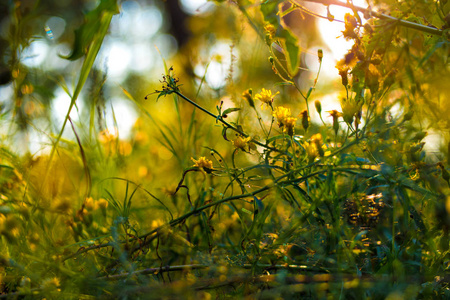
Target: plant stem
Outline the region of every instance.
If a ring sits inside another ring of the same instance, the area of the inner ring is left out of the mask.
[[[182,94],[178,91],[174,91],[174,93],[191,104],[205,113],[219,121],[223,124],[228,128],[236,132],[242,136],[244,137],[248,137],[250,136],[232,125],[225,121],[222,116],[219,116],[212,113],[196,103]],[[271,147],[260,142],[254,139],[251,139],[253,143],[262,147],[272,150],[272,151],[281,152],[281,151],[273,147]]]
[[[353,10],[359,11],[381,19],[393,21],[398,23],[399,25],[421,31],[426,33],[435,35],[442,36],[444,31],[440,29],[412,22],[393,17],[382,13],[379,13],[368,8],[365,8],[346,3],[336,0],[302,0],[308,2],[312,2],[322,4],[326,6],[333,5],[349,8]]]

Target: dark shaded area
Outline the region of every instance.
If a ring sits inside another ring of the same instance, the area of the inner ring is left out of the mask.
[[[166,8],[167,13],[170,17],[170,21],[171,27],[169,33],[173,35],[177,41],[180,49],[189,41],[190,37],[190,33],[187,29],[187,25],[186,24],[188,16],[181,8],[178,0],[167,0],[164,1]]]
[[[5,39],[1,38],[0,39],[0,51],[1,55],[0,64],[0,85],[4,85],[9,83],[12,79],[11,69],[6,66],[5,57],[4,57],[8,47],[8,43]],[[8,16],[9,12],[9,8],[7,4],[5,3],[0,3],[0,21],[1,21],[5,20]]]

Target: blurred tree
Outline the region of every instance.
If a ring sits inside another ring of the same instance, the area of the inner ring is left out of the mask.
[[[170,29],[169,33],[173,35],[177,41],[179,48],[182,49],[186,45],[189,40],[191,36],[191,32],[188,30],[188,26],[187,22],[189,17],[181,8],[179,0],[167,0],[164,1],[166,13],[168,14],[169,18],[170,25]]]

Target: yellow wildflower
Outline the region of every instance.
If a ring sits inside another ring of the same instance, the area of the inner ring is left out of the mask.
[[[377,68],[372,64],[370,64],[368,70],[366,70],[365,79],[365,83],[367,87],[369,87],[370,90],[372,94],[376,93],[377,92],[379,88],[380,74]]]
[[[353,100],[348,100],[344,98],[341,99],[342,116],[345,122],[346,122],[351,125],[353,122],[354,118],[361,109],[361,104],[363,103],[359,103]]]
[[[255,95],[255,99],[256,99],[262,102],[261,107],[262,109],[264,104],[266,104],[267,107],[272,107],[272,104],[274,100],[273,98],[278,94],[280,93],[278,92],[273,95],[271,90],[267,90],[263,88],[262,89],[261,93],[259,93]]]
[[[311,143],[305,142],[304,143],[304,147],[306,151],[307,157],[308,155],[309,162],[313,162],[316,157],[317,157],[318,153],[318,149],[316,143],[312,142]]]
[[[108,201],[102,198],[100,198],[96,203],[96,208],[105,209],[107,208],[109,203],[108,202]]]
[[[108,202],[108,201],[102,198],[100,199],[96,202],[96,209],[100,209],[103,216],[106,217],[106,208],[107,208],[109,203]]]
[[[107,144],[115,140],[116,139],[116,135],[113,134],[107,129],[102,131],[99,134],[99,141],[103,144]]]
[[[286,131],[288,135],[292,137],[294,134],[294,130],[295,124],[297,120],[298,119],[293,117],[289,117],[285,119],[284,124],[285,125],[283,130],[285,133]]]
[[[92,197],[87,197],[85,200],[84,204],[84,208],[86,208],[86,210],[90,211],[94,210],[95,205],[94,200]]]
[[[311,141],[316,147],[318,153],[322,158],[324,155],[324,151],[322,147],[323,141],[322,142],[322,137],[320,133],[317,133],[311,137]]]
[[[341,113],[336,110],[331,110],[333,111],[328,111],[333,119],[333,128],[335,132],[335,134],[337,134],[339,127],[339,125],[338,118],[342,116],[342,113]]]
[[[194,163],[194,167],[197,167],[201,169],[213,169],[213,165],[211,160],[207,159],[205,158],[207,157],[201,157],[197,160],[191,157],[191,159]]]
[[[246,100],[247,100],[247,101],[252,108],[254,108],[255,107],[254,102],[252,96],[252,89],[248,89],[242,93],[242,97]]]
[[[233,144],[236,149],[240,149],[247,152],[250,150],[250,146],[249,144],[251,140],[251,137],[243,138],[245,137],[238,136],[233,142]]]
[[[290,109],[280,106],[278,108],[277,106],[274,112],[273,111],[273,115],[276,119],[277,117],[278,126],[281,128],[285,125],[286,119],[290,117],[291,115]]]
[[[265,30],[267,34],[270,39],[273,39],[274,35],[275,37],[276,30],[274,26],[275,25],[270,24],[269,22],[268,24],[264,26],[264,30]]]
[[[124,156],[128,156],[130,155],[132,151],[132,147],[130,143],[125,141],[120,141],[118,145],[118,151],[120,155]]]

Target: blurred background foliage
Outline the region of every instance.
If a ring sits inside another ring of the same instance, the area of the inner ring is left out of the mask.
[[[352,1],[356,5],[423,26],[415,29],[360,11],[357,31],[345,13],[355,14],[355,8],[329,4],[336,1],[230,1],[170,0],[163,1],[11,0],[0,2],[0,181],[0,226],[2,253],[0,257],[0,295],[55,298],[122,297],[158,298],[163,297],[225,297],[229,295],[254,297],[365,298],[407,298],[448,297],[450,201],[448,197],[450,133],[448,98],[450,5],[447,1]],[[221,124],[173,94],[156,100],[162,78],[172,66],[183,95],[214,113],[234,106],[241,110],[228,114],[226,121],[238,125],[256,141],[269,140],[260,124],[275,124],[270,108],[261,109],[257,100],[253,108],[242,94],[251,88],[254,96],[264,88],[277,93],[273,106],[288,106],[299,120],[292,140],[274,125],[271,145],[285,152],[278,155],[245,145],[236,151],[238,136],[229,129],[224,140]],[[241,196],[272,185],[277,175],[292,180],[264,195]],[[278,26],[273,35],[291,45],[267,42],[268,23]],[[214,173],[198,165],[200,156],[212,160]],[[237,200],[217,204],[201,211],[197,209],[235,195]],[[320,148],[337,154],[323,158]],[[300,50],[298,64],[290,65],[295,59],[297,46]],[[108,26],[107,35],[99,37],[102,26]],[[101,47],[98,54],[90,54],[95,44]],[[354,134],[360,116],[360,137]],[[75,105],[66,119],[71,103]],[[91,55],[92,67],[86,67]],[[307,102],[302,98],[311,91]]]

